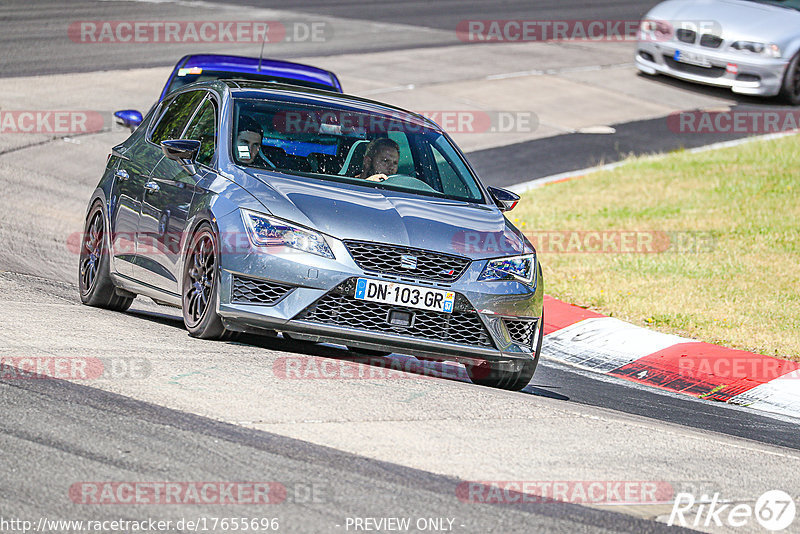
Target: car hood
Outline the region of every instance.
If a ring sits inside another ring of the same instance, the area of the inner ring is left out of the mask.
[[[365,186],[271,173],[252,172],[264,187],[251,187],[250,193],[263,204],[268,212],[275,216],[316,230],[341,240],[354,240],[386,243],[456,254],[476,259],[523,253],[530,250],[530,245],[516,228],[510,224],[496,206],[476,204],[422,196]]]
[[[714,28],[721,28],[722,36],[726,41],[745,40],[783,44],[793,36],[800,34],[800,11],[788,8],[762,4],[746,0],[672,0],[661,4],[651,10],[645,18],[671,21],[675,24],[684,21],[698,23],[702,21],[715,22]]]

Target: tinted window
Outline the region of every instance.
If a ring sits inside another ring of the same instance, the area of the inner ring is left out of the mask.
[[[203,91],[192,91],[179,95],[169,104],[152,133],[151,139],[153,143],[158,144],[165,140],[178,139],[183,131],[186,124],[193,113],[197,105],[206,93]]]
[[[190,123],[184,136],[186,139],[199,140],[201,145],[196,161],[201,164],[209,166],[214,156],[215,150],[217,130],[216,125],[216,106],[212,98],[208,98],[201,106],[199,110]]]

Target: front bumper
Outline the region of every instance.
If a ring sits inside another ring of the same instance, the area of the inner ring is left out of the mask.
[[[487,260],[474,260],[458,279],[451,283],[434,282],[398,277],[392,274],[364,271],[356,263],[343,242],[326,237],[336,259],[330,259],[285,248],[266,250],[251,248],[244,253],[222,255],[218,288],[217,311],[227,328],[238,331],[257,331],[270,330],[290,333],[293,337],[318,342],[329,342],[362,348],[384,350],[439,360],[452,360],[464,363],[490,361],[508,365],[512,371],[521,361],[534,359],[543,307],[543,287],[540,270],[537,265],[536,285],[532,287],[515,281],[487,282],[477,280]],[[453,313],[435,312],[354,299],[355,279],[364,277],[452,291],[457,295]],[[390,324],[390,316],[395,310],[411,314],[408,325]]]
[[[690,44],[678,43],[672,41],[666,42],[638,41],[635,62],[637,69],[647,74],[662,74],[692,82],[721,87],[730,88],[734,93],[759,96],[776,96],[780,91],[785,70],[788,64],[788,59],[778,58],[755,57]],[[697,55],[708,61],[710,67],[698,66],[674,60],[676,50]],[[736,65],[735,73],[728,65]]]

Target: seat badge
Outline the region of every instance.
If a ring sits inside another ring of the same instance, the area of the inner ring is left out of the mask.
[[[417,268],[417,258],[412,255],[401,255],[400,260],[400,264],[401,268],[405,269],[412,270]]]

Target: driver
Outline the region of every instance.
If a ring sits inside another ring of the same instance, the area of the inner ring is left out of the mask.
[[[363,160],[362,171],[356,178],[361,178],[372,181],[382,181],[387,179],[391,175],[397,174],[399,157],[399,145],[393,140],[386,138],[379,138],[370,142],[365,152]]]
[[[261,150],[263,134],[263,130],[259,123],[251,117],[245,115],[241,115],[238,122],[237,133],[234,149],[237,161],[249,166],[265,167],[276,168],[275,164],[264,156]]]

